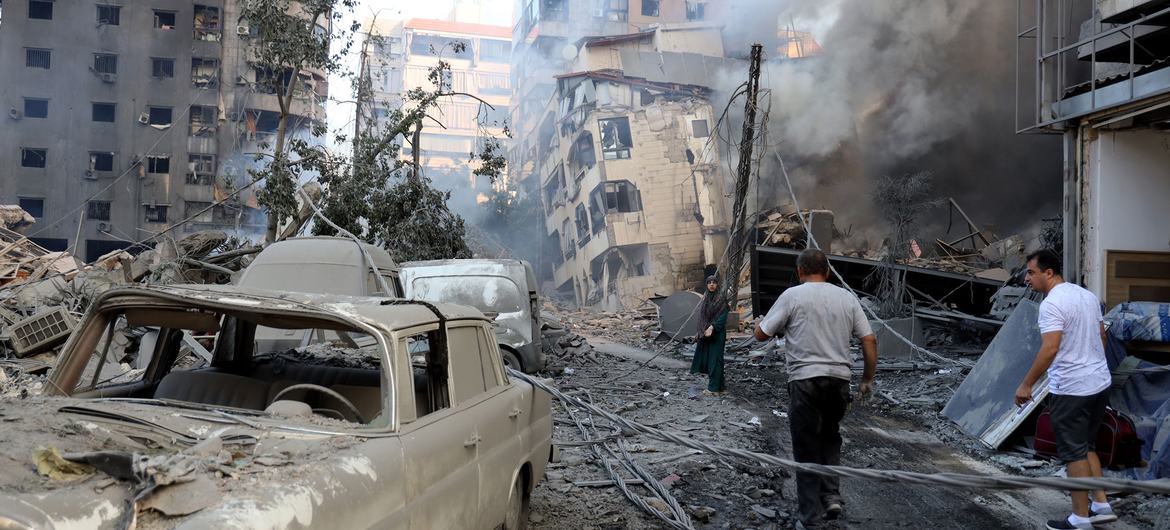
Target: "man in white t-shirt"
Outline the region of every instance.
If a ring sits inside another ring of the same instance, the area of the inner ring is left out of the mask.
[[[1054,251],[1045,249],[1028,255],[1027,280],[1032,289],[1046,295],[1039,309],[1039,324],[1042,342],[1033,364],[1016,392],[1015,403],[1021,407],[1032,399],[1034,385],[1046,371],[1048,375],[1049,409],[1059,457],[1066,463],[1068,477],[1102,477],[1101,465],[1095,450],[1095,440],[1107,407],[1111,376],[1104,351],[1105,333],[1100,304],[1096,296],[1084,288],[1063,280],[1061,259]],[[1091,529],[1094,523],[1105,523],[1117,520],[1104,491],[1092,491],[1092,503],[1086,491],[1072,491],[1073,512],[1065,520],[1048,520],[1047,528],[1051,530]]]
[[[796,461],[839,466],[842,441],[839,426],[849,403],[853,361],[850,346],[851,336],[861,339],[865,369],[858,389],[863,398],[871,392],[877,357],[876,339],[857,297],[844,289],[828,283],[829,270],[827,257],[819,250],[809,249],[802,252],[797,259],[797,273],[802,285],[786,289],[755,328],[755,337],[760,341],[779,334],[785,336],[789,402],[789,418],[793,455]],[[798,517],[801,527],[816,529],[824,519],[838,519],[843,510],[838,478],[797,471]]]

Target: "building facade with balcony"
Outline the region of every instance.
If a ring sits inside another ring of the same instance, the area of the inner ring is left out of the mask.
[[[1017,128],[1020,132],[1060,133],[1064,139],[1065,177],[1063,195],[1065,278],[1089,287],[1110,308],[1123,300],[1170,301],[1170,223],[1166,214],[1170,198],[1170,24],[1170,2],[1163,0],[1023,0],[1019,1]]]
[[[431,178],[435,187],[452,193],[450,201],[454,209],[486,201],[492,185],[487,177],[477,177],[473,173],[479,162],[470,156],[481,151],[483,141],[489,138],[499,139],[506,150],[508,141],[504,131],[510,119],[511,82],[509,58],[511,47],[511,30],[506,27],[451,20],[411,19],[406,21],[382,21],[375,24],[374,34],[378,36],[368,52],[367,70],[373,91],[373,117],[382,119],[400,105],[409,105],[406,94],[417,87],[432,92],[436,87],[428,77],[440,60],[449,64],[449,73],[443,81],[443,91],[467,94],[441,98],[432,114],[436,120],[427,120],[420,136],[422,174]],[[414,156],[408,142],[400,153],[406,160]]]
[[[248,59],[257,31],[240,18],[237,0],[132,0],[115,4],[29,0],[6,3],[0,26],[0,69],[10,74],[0,86],[0,100],[5,108],[0,117],[0,189],[0,201],[24,206],[39,222],[26,231],[31,239],[52,250],[70,250],[87,261],[173,227],[176,236],[210,227],[245,234],[261,232],[265,223],[251,190],[234,193],[252,182],[248,172],[275,132],[279,109],[276,96],[265,89],[265,78],[289,74],[259,71]],[[308,71],[298,75],[289,133],[308,137],[311,125],[323,121],[328,87],[324,73]]]

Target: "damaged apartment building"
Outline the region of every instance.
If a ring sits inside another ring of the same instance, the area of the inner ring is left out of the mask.
[[[87,262],[182,223],[179,234],[212,228],[248,233],[263,231],[264,219],[251,188],[234,193],[252,181],[247,169],[256,164],[253,153],[263,152],[276,132],[280,107],[273,88],[275,80],[295,88],[289,129],[292,136],[308,137],[312,124],[324,122],[328,85],[324,71],[303,71],[294,82],[291,72],[267,71],[249,62],[249,48],[258,35],[258,26],[240,18],[240,0],[127,0],[117,3],[30,0],[5,2],[0,33],[0,67],[7,79],[0,87],[0,146],[0,203],[18,204],[37,219],[29,238],[48,250],[70,250]]]
[[[654,28],[624,35],[582,38],[569,72],[555,76],[556,87],[543,112],[530,148],[534,151],[532,175],[538,177],[546,221],[545,257],[552,269],[552,281],[563,296],[571,295],[578,304],[612,309],[635,306],[652,297],[698,286],[723,257],[728,237],[728,208],[725,190],[727,175],[714,130],[718,117],[713,107],[711,81],[746,70],[740,62],[724,58],[719,26],[703,23],[658,25]]]
[[[1107,311],[1123,302],[1170,302],[1170,225],[1165,214],[1170,198],[1170,57],[1170,2],[1159,0],[1044,0],[1040,2],[1020,1],[1020,89],[1017,99],[1020,132],[1046,131],[1063,134],[1065,169],[1063,218],[1065,277],[1084,285],[1105,302]]]

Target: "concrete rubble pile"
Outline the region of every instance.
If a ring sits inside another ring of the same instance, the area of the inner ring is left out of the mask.
[[[84,263],[68,252],[51,252],[31,241],[26,235],[0,227],[0,356],[0,364],[4,369],[0,382],[0,395],[19,396],[39,393],[45,373],[54,365],[58,351],[81,320],[89,306],[99,295],[114,287],[142,284],[204,283],[228,284],[261,248],[234,239],[219,231],[196,232],[178,239],[165,239],[149,249],[133,248],[111,252],[90,263]],[[124,351],[133,351],[142,333],[128,333],[117,338]],[[0,207],[0,219],[10,226],[8,211]],[[136,369],[128,364],[122,364],[124,371]]]

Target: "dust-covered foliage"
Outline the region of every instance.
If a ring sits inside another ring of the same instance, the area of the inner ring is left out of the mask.
[[[931,199],[933,175],[929,172],[924,171],[898,176],[884,176],[876,183],[874,197],[877,208],[891,232],[887,240],[886,251],[880,265],[869,279],[878,300],[878,314],[884,318],[906,317],[911,307],[904,303],[905,291],[905,269],[898,266],[909,257],[913,229],[920,215],[938,202]]]

